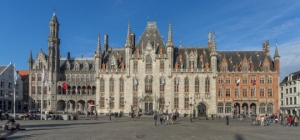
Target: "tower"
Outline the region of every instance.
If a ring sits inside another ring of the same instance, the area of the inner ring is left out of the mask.
[[[277,43],[276,41],[276,45],[274,57],[273,60],[274,58],[274,67],[278,74],[279,76],[280,72],[280,57],[278,51]]]
[[[217,58],[216,45],[215,36],[215,32],[213,31],[211,32],[209,32],[208,35],[208,48],[210,51],[211,63],[210,65],[213,72],[213,76],[214,78],[216,77],[217,67]]]
[[[167,48],[168,62],[169,68],[167,73],[169,74],[166,74],[170,77],[172,76],[173,64],[173,55],[174,47],[173,42],[172,31],[172,27],[171,20],[169,20],[169,25],[168,34],[168,38],[166,46]]]
[[[46,72],[48,72],[49,90],[47,97],[49,104],[48,102],[47,109],[50,110],[56,110],[56,92],[57,82],[59,79],[58,80],[60,69],[60,51],[59,47],[60,43],[59,34],[59,24],[56,15],[55,11],[49,23],[50,27],[50,34],[48,37],[48,67],[44,68],[46,69]]]

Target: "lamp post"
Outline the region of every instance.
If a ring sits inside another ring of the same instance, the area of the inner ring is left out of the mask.
[[[6,94],[5,97],[9,97],[13,96],[13,99],[9,99],[11,100],[10,110],[12,110],[11,106],[12,108],[12,103],[13,105],[13,116],[15,120],[15,113],[16,107],[15,106],[16,98],[18,98],[18,95],[16,95],[12,92],[9,93],[11,94]]]
[[[109,101],[109,109],[108,107],[109,111],[109,119],[111,122],[111,99],[112,101],[111,97],[111,95],[108,100],[107,98],[106,101],[110,100]]]
[[[190,100],[191,98],[190,107],[191,107],[190,112],[190,122],[192,122],[193,118],[193,111],[192,113],[193,109],[193,104],[192,100],[193,101],[191,96]]]

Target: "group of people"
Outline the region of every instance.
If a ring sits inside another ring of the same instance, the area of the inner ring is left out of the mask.
[[[170,114],[166,113],[158,114],[159,113],[154,113],[154,117],[155,125],[157,125],[157,120],[159,119],[161,125],[170,125],[174,123],[174,121],[176,121],[179,117],[179,113],[168,113]]]
[[[297,127],[299,122],[299,117],[296,115],[288,115],[284,118],[286,118],[286,125],[289,126],[293,126]]]

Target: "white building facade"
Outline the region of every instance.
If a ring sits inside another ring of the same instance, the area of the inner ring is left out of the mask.
[[[280,108],[281,112],[286,114],[293,115],[295,114],[299,116],[300,114],[300,89],[300,71],[298,71],[290,74],[284,78],[282,82],[280,84]]]
[[[22,103],[23,97],[23,83],[19,75],[16,82],[16,85],[15,82],[14,77],[15,67],[11,62],[9,65],[5,66],[0,66],[0,108],[2,111],[3,112],[8,112],[12,113],[14,110],[14,106],[15,106],[16,112],[23,112],[23,101]],[[15,94],[15,105],[14,103],[14,92]]]

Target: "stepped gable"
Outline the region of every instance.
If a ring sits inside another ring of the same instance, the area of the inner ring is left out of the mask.
[[[173,67],[175,67],[175,63],[177,62],[178,64],[178,68],[181,68],[181,66],[183,66],[182,68],[187,68],[188,62],[190,57],[194,57],[196,61],[197,67],[195,68],[205,68],[205,64],[207,61],[210,65],[210,60],[209,56],[210,52],[208,49],[209,48],[199,46],[195,47],[190,47],[190,46],[188,47],[182,47],[178,48],[178,47],[174,49],[174,62]],[[204,60],[200,60],[200,55],[203,59]],[[182,56],[182,61],[180,61],[180,57]]]
[[[141,55],[146,49],[147,44],[150,43],[153,47],[154,45],[155,53],[155,54],[159,54],[159,49],[161,48],[163,49],[163,53],[165,54],[167,50],[163,42],[163,38],[162,38],[161,34],[160,34],[156,24],[156,21],[152,22],[148,22],[146,27],[144,31],[139,39],[138,43],[136,45],[135,49],[133,53],[135,54],[136,52],[136,50],[138,47]]]
[[[241,66],[243,62],[244,58],[245,60],[246,58],[249,65],[249,71],[251,67],[253,67],[253,71],[262,71],[261,67],[266,57],[268,61],[269,59],[270,65],[270,70],[275,71],[274,66],[272,58],[264,51],[218,51],[217,62],[217,70],[220,71],[221,71],[221,66],[220,68],[224,55],[228,63],[228,70],[233,72],[238,65],[238,71],[241,71]]]
[[[106,69],[111,69],[111,67],[108,67],[113,63],[115,63],[116,67],[114,68],[119,69],[121,69],[121,65],[123,62],[126,67],[125,60],[125,49],[123,48],[111,48],[111,49],[105,52],[103,56],[103,63],[106,65]]]

